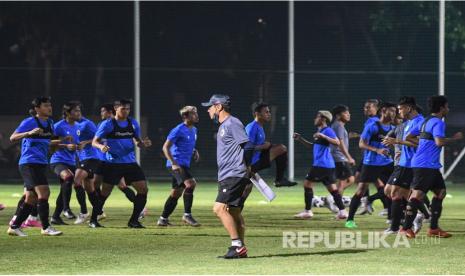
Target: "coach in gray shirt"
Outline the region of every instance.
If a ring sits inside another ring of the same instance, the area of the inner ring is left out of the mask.
[[[247,249],[244,244],[245,224],[241,213],[243,201],[240,199],[243,193],[246,185],[250,183],[251,171],[250,167],[254,146],[249,140],[241,121],[230,114],[231,106],[231,102],[229,96],[216,94],[212,96],[208,102],[201,104],[208,108],[208,112],[211,119],[220,124],[217,135],[217,148],[218,182],[219,182],[217,198],[213,209],[216,214],[231,237],[231,246],[223,257],[227,259],[247,257]]]

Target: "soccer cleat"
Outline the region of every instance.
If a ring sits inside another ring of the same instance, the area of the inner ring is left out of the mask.
[[[50,224],[57,225],[68,225],[68,223],[66,223],[59,217],[55,218],[57,217],[52,217],[50,221],[52,223]]]
[[[69,209],[67,211],[66,209],[63,213],[64,216],[68,219],[76,219],[76,215]]]
[[[340,220],[347,219],[348,215],[347,211],[345,210],[339,210],[336,216],[335,215],[336,219]]]
[[[367,206],[367,197],[362,197],[361,199],[361,203],[359,208],[359,212],[358,210],[357,215],[364,215],[368,213]]]
[[[325,198],[326,205],[329,210],[334,213],[338,213],[339,211],[339,210],[335,203],[334,199],[332,195],[327,195]]]
[[[24,233],[21,228],[12,229],[14,228],[9,227],[7,231],[8,235],[24,237],[28,236]]]
[[[172,225],[169,221],[169,219],[160,217],[157,222],[157,225],[160,226],[166,227],[167,226],[172,226]]]
[[[297,182],[290,181],[286,178],[284,178],[280,180],[275,180],[274,183],[275,187],[289,187],[297,185]]]
[[[134,228],[139,229],[145,228],[145,226],[144,226],[138,221],[129,221],[128,223],[128,227],[130,228]]]
[[[419,233],[422,227],[424,219],[424,215],[418,212],[413,222],[413,226],[412,229],[415,234]]]
[[[236,246],[231,246],[230,248],[229,246],[227,253],[222,257],[226,259],[247,258],[247,248],[244,246],[240,247]]]
[[[106,215],[103,211],[101,214],[97,216],[97,220],[100,221],[105,219],[106,218],[108,217]]]
[[[447,238],[451,237],[453,235],[439,228],[436,229],[429,229],[427,233],[427,236],[430,237]]]
[[[182,220],[184,223],[194,227],[198,227],[202,225],[196,221],[193,217],[193,216],[189,214],[190,215],[183,215]]]
[[[310,210],[303,210],[303,211],[295,215],[294,214],[294,218],[305,219],[311,219],[313,216],[313,212]]]
[[[348,220],[347,222],[346,220],[345,226],[346,228],[353,229],[358,227],[356,223],[354,223],[356,222],[352,220]]]
[[[392,230],[390,226],[389,228],[388,228],[382,232],[386,235],[393,235],[398,234],[399,231]]]
[[[102,226],[98,221],[91,221],[89,224],[89,228],[104,228],[103,224]]]
[[[23,223],[22,227],[33,227],[42,228],[42,225],[40,221],[35,217],[29,216],[29,218]]]
[[[75,222],[73,223],[76,224],[80,224],[84,223],[89,215],[88,213],[84,214],[80,213],[77,218]]]
[[[0,203],[0,211],[6,208],[6,205]]]
[[[399,234],[404,235],[409,239],[414,239],[416,236],[413,230],[411,229],[406,229],[402,228],[399,230]]]
[[[51,226],[47,227],[49,228],[43,229],[41,230],[41,234],[47,236],[58,236],[63,234],[62,232],[57,230]]]
[[[148,210],[149,209],[145,208],[143,210],[139,215],[138,219],[139,221],[143,219],[144,219],[148,212]]]
[[[388,209],[384,209],[381,211],[380,212],[378,215],[381,216],[387,216],[388,214]]]

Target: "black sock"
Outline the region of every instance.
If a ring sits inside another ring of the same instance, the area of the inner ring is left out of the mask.
[[[357,210],[359,206],[361,201],[361,197],[359,195],[355,194],[354,195],[351,200],[350,204],[348,217],[347,220],[354,220],[354,217]]]
[[[333,191],[332,190],[331,195],[332,195],[336,205],[337,205],[338,209],[340,210],[344,210],[345,208],[344,204],[343,203],[342,198],[340,194],[337,190]]]
[[[63,196],[63,192],[61,188],[60,191],[56,199],[56,205],[55,210],[52,217],[55,218],[59,218],[63,209],[63,201],[64,203]]]
[[[70,203],[72,192],[72,187],[74,180],[72,177],[69,178],[63,181],[62,186],[62,192],[63,206],[63,210],[70,210]]]
[[[390,220],[392,219],[392,215],[391,210],[392,212],[391,208],[392,202],[391,198],[390,198],[386,196],[385,195],[385,200],[387,208],[387,219]]]
[[[432,210],[431,217],[431,221],[430,228],[433,229],[437,229],[438,227],[438,222],[442,212],[442,205],[443,199],[440,199],[436,197],[433,197],[431,204],[431,212]]]
[[[172,213],[175,209],[177,205],[178,198],[175,198],[171,196],[169,196],[166,201],[164,207],[162,214],[163,219],[164,218],[168,218]]]
[[[407,204],[406,208],[405,219],[403,227],[405,229],[411,229],[413,224],[413,222],[417,214],[418,208],[419,205],[423,203],[422,202],[415,198],[412,198]]]
[[[135,222],[138,221],[139,216],[146,204],[147,200],[147,194],[137,194],[135,198],[134,206],[132,215],[130,219],[131,222]]]
[[[100,197],[101,191],[101,190],[99,186],[97,186],[95,187],[95,191]]]
[[[38,202],[37,207],[40,218],[42,224],[42,228],[45,230],[46,229],[50,226],[49,221],[49,206],[48,199],[39,199]]]
[[[87,212],[86,198],[86,194],[84,188],[81,186],[75,186],[74,188],[76,193],[76,197],[80,206],[81,210],[80,211],[81,214],[87,214],[88,210]]]
[[[405,215],[406,209],[408,202],[405,198],[402,198],[401,203],[402,212],[401,215],[401,220],[405,220]]]
[[[306,210],[311,210],[312,206],[313,194],[313,190],[314,189],[305,187],[304,189],[305,207]]]
[[[103,208],[105,204],[107,199],[108,199],[108,196],[104,196],[100,193],[99,193],[100,205],[99,212],[101,212],[97,215],[99,215],[103,214]]]
[[[276,163],[276,181],[281,181],[284,177],[284,173],[286,169],[288,160],[287,153],[287,152],[280,155],[275,159]]]
[[[363,197],[369,197],[369,188],[367,188],[365,193],[364,193]]]
[[[100,213],[101,215],[101,205],[99,197],[96,191],[94,191],[89,193],[88,192],[88,197],[91,204],[93,208],[92,207],[92,212],[90,221],[92,222],[96,222],[97,221],[97,217]]]
[[[22,223],[26,220],[30,213],[33,206],[25,202],[24,202],[20,208],[20,210],[14,222],[11,226],[12,229],[16,229],[21,227]]]
[[[430,214],[428,209],[426,205],[427,204],[422,203],[424,204],[422,204],[418,206],[418,210],[423,214],[425,219],[429,219],[430,218]]]
[[[391,209],[391,218],[392,216],[391,230],[396,231],[400,230],[399,229],[403,211],[402,206],[402,200],[397,198],[392,200]]]
[[[183,195],[184,207],[184,212],[190,214],[191,212],[192,207],[193,203],[193,192],[192,188],[186,188],[184,191]]]
[[[121,190],[125,195],[129,201],[134,203],[135,201],[136,195],[134,191],[130,188],[126,186],[125,188]]]
[[[384,208],[387,208],[386,205],[385,197],[384,192],[384,188],[382,187],[378,188],[377,187],[377,192],[374,194],[368,197],[368,201],[370,204],[374,202],[375,200],[380,199],[383,203]]]
[[[431,207],[431,203],[427,195],[425,195],[424,198],[423,203],[424,201],[424,203],[427,207],[429,210]]]
[[[33,206],[33,207],[30,214],[31,216],[36,217],[38,216],[38,209],[37,205],[35,206]]]
[[[18,216],[21,209],[21,207],[25,201],[25,195],[23,195],[18,202],[17,207],[15,213],[16,216]]]

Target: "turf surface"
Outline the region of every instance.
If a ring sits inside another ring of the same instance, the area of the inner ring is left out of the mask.
[[[102,221],[105,229],[90,229],[85,225],[73,225],[58,227],[65,235],[58,237],[42,237],[38,228],[24,230],[29,236],[25,238],[11,237],[6,234],[7,225],[22,190],[20,185],[0,185],[0,201],[9,207],[0,212],[0,225],[3,225],[0,235],[0,274],[465,274],[465,185],[449,185],[449,196],[445,201],[441,226],[452,233],[454,237],[434,242],[418,238],[416,243],[410,242],[411,248],[347,249],[329,249],[320,244],[313,248],[283,248],[282,231],[347,231],[343,226],[343,222],[334,220],[332,214],[325,208],[314,208],[315,217],[311,220],[296,220],[291,217],[303,208],[303,190],[301,186],[275,189],[278,196],[271,204],[265,202],[255,189],[247,202],[244,212],[247,225],[246,241],[249,251],[249,259],[226,260],[215,258],[225,253],[230,241],[225,231],[211,210],[216,194],[216,185],[212,183],[200,183],[195,193],[193,213],[202,225],[198,228],[192,228],[181,224],[183,205],[181,199],[171,219],[175,226],[167,228],[156,227],[156,221],[171,187],[166,183],[150,184],[148,208],[150,212],[143,222],[148,229],[136,230],[125,228],[132,207],[121,192],[115,190],[107,202],[105,211],[109,218]],[[380,231],[386,228],[385,218],[372,215],[355,217],[360,229],[366,237],[368,231]],[[58,187],[53,185],[51,203],[52,212]],[[73,191],[72,210],[78,212],[77,202]],[[317,195],[325,194],[320,184],[316,190]],[[380,202],[376,202],[375,207],[378,212],[381,208]],[[395,237],[389,237],[387,241],[392,242]],[[345,195],[351,195],[351,189]]]

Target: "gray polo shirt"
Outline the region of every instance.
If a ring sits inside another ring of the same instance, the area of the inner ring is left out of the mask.
[[[344,126],[340,121],[336,120],[332,123],[331,127],[334,131],[335,132],[337,137],[345,146],[348,152],[349,148],[349,136],[347,131]],[[333,156],[335,162],[348,162],[348,160],[341,150],[340,150],[339,146],[333,145],[331,143],[330,147],[332,156]]]
[[[217,153],[218,175],[218,181],[221,181],[227,178],[234,177],[239,177],[241,178],[246,176],[246,166],[244,162],[244,150],[240,145],[249,141],[249,140],[243,125],[239,119],[230,115],[220,126],[217,135]]]

